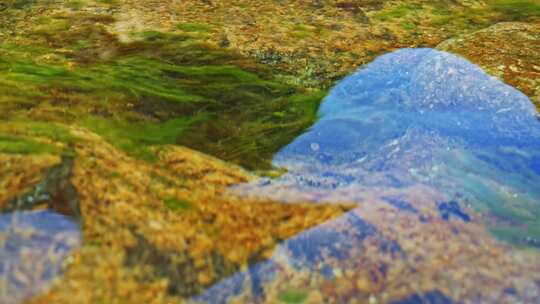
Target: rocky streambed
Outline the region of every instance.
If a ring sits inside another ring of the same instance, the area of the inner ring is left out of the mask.
[[[297,2],[244,0],[240,1],[14,1],[0,5],[0,208],[0,303],[158,303],[199,302],[370,303],[537,302],[539,294],[538,259],[538,113],[540,45],[538,5],[533,1],[313,1]],[[419,48],[433,46],[448,53]]]

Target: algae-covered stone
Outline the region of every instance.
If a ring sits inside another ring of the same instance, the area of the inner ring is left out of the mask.
[[[450,39],[440,44],[437,48],[464,56],[471,61],[479,65],[491,74],[496,76],[527,94],[540,110],[540,23],[528,23],[510,22],[508,23],[500,23],[485,29],[469,34]]]
[[[238,197],[228,191],[228,185],[249,180],[254,177],[242,169],[201,153],[180,147],[165,147],[155,151],[157,161],[150,164],[127,155],[85,128],[70,129],[79,139],[76,145],[72,174],[69,179],[78,192],[84,243],[75,253],[60,283],[47,293],[34,299],[31,303],[95,303],[101,301],[117,301],[155,303],[176,303],[185,298],[199,293],[211,284],[250,264],[266,259],[269,252],[282,240],[310,227],[342,214],[350,207],[301,204],[285,204],[264,200],[254,200]]]

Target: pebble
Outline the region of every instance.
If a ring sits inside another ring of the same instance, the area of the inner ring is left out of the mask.
[[[370,284],[369,280],[368,280],[364,277],[359,277],[361,278],[357,279],[356,284],[357,289],[361,290],[362,291],[366,291],[370,289]]]

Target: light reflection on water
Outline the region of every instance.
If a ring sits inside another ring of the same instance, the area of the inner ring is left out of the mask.
[[[19,303],[46,290],[60,273],[62,269],[62,265],[71,250],[80,245],[80,226],[65,216],[49,211],[22,211],[5,214],[0,214],[0,304]]]
[[[454,55],[430,49],[404,49],[383,56],[339,83],[326,98],[320,109],[320,119],[311,129],[275,155],[274,164],[288,169],[288,173],[275,180],[263,179],[257,183],[239,186],[234,190],[244,195],[262,196],[290,202],[306,200],[318,202],[357,202],[359,207],[343,217],[307,231],[281,244],[272,258],[217,284],[195,299],[215,303],[237,296],[245,301],[271,302],[286,296],[288,289],[293,288],[303,296],[333,302],[379,300],[397,303],[448,303],[463,299],[482,302],[515,301],[540,302],[540,257],[538,251],[517,250],[518,246],[540,247],[540,127],[535,108],[527,97],[515,89],[488,75],[478,67]],[[508,243],[497,242],[494,235]]]

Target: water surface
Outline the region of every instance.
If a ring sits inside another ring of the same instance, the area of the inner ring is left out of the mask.
[[[287,173],[276,179],[264,179],[256,183],[238,186],[236,190],[243,195],[263,196],[288,202],[302,201],[325,202],[356,202],[358,207],[343,217],[315,228],[286,241],[276,250],[273,258],[214,286],[197,299],[213,302],[234,297],[247,301],[271,302],[276,300],[341,302],[448,303],[465,300],[475,302],[521,301],[530,303],[540,301],[540,228],[540,125],[535,107],[526,96],[462,58],[432,49],[404,49],[383,56],[340,82],[332,89],[320,108],[320,120],[310,129],[276,154],[273,164],[288,169]]]

